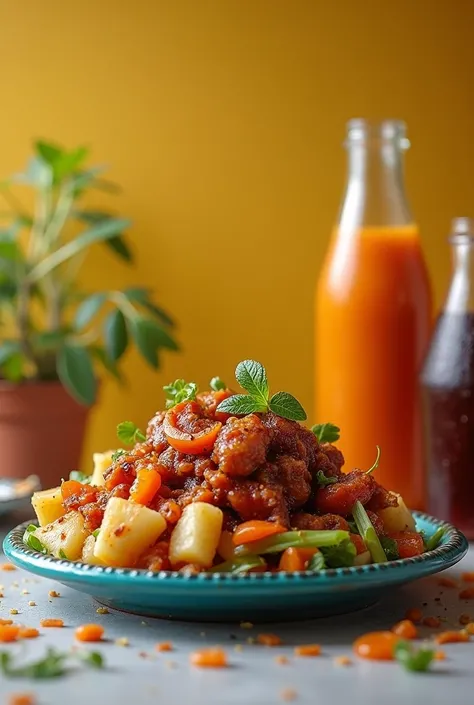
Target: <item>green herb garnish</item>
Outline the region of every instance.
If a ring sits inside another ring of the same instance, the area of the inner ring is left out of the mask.
[[[399,641],[394,647],[394,655],[397,661],[404,666],[407,670],[417,672],[424,672],[428,670],[435,656],[435,651],[432,649],[423,648],[415,649],[408,641]]]
[[[378,467],[381,454],[381,450],[379,446],[376,446],[377,450],[377,453],[376,458],[373,464],[373,465],[364,473],[368,475],[370,474]]]
[[[365,543],[374,563],[382,563],[387,561],[386,555],[372,523],[360,501],[356,501],[353,508],[352,513],[359,532]]]
[[[386,536],[380,536],[379,539],[384,551],[388,561],[395,560],[399,559],[399,553],[398,546],[396,541]]]
[[[34,534],[38,527],[30,523],[26,529],[23,535],[23,542],[31,549],[38,552],[47,555],[48,551],[42,543]]]
[[[310,559],[307,564],[306,570],[319,571],[326,568],[326,564],[324,555],[321,551],[317,551]]]
[[[126,451],[123,449],[118,449],[112,454],[111,459],[112,460],[110,461],[115,462],[124,455],[126,454]]]
[[[239,558],[237,557],[214,566],[208,572],[216,572],[240,574],[245,573],[257,567],[261,567],[265,566],[265,561],[259,556],[251,555]]]
[[[322,470],[319,470],[316,474],[316,480],[320,488],[323,488],[327,486],[338,482],[338,479],[334,477],[327,477]]]
[[[127,445],[133,445],[138,442],[142,442],[146,440],[146,436],[133,422],[129,421],[125,421],[117,425],[117,435],[120,441]]]
[[[69,475],[69,479],[72,480],[79,482],[83,484],[90,484],[91,480],[91,475],[85,473],[81,471],[76,470],[72,470]]]
[[[437,548],[441,540],[445,533],[445,528],[439,527],[432,536],[424,540],[425,546],[425,550],[428,551],[435,550],[433,549]]]
[[[48,679],[65,675],[68,670],[67,663],[68,659],[75,657],[79,659],[85,664],[95,668],[103,668],[105,664],[103,656],[99,652],[77,651],[72,654],[60,652],[51,647],[47,649],[45,657],[29,664],[22,666],[13,666],[14,658],[12,653],[6,651],[0,652],[0,670],[6,677],[17,678]]]
[[[66,554],[63,549],[59,549],[58,555],[60,556],[58,557],[64,560],[69,560]]]
[[[337,545],[320,548],[327,567],[332,568],[349,567],[354,565],[354,560],[357,554],[356,548],[350,539],[346,539]]]
[[[93,668],[100,669],[104,667],[105,663],[104,658],[100,652],[83,650],[74,652],[74,655],[86,664]]]
[[[340,439],[340,428],[332,423],[326,423],[322,424],[317,424],[312,426],[311,430],[316,437],[320,443],[332,443]]]
[[[217,377],[213,377],[210,381],[210,388],[214,391],[219,391],[224,390],[227,388],[226,383],[222,381],[220,377],[216,376]]]
[[[166,397],[166,409],[170,409],[177,404],[186,401],[191,401],[196,399],[196,395],[199,387],[193,382],[186,383],[184,379],[177,379],[172,383],[163,387]]]
[[[231,414],[242,415],[252,413],[262,413],[271,411],[277,415],[290,420],[303,421],[307,418],[305,411],[297,399],[287,392],[278,392],[270,397],[266,372],[262,364],[253,360],[244,360],[237,365],[235,373],[237,381],[243,389],[247,391],[248,395],[238,394],[224,400],[217,406],[217,411]]]
[[[285,532],[263,539],[239,546],[235,550],[236,555],[243,556],[243,555],[280,553],[290,547],[303,548],[318,548],[336,545],[349,538],[349,532],[341,530],[326,530],[319,531],[303,530],[301,531],[291,531]]]
[[[92,532],[92,536],[95,538],[97,538],[100,532],[100,529],[99,528],[97,529]]]

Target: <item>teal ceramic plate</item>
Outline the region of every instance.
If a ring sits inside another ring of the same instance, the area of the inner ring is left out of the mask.
[[[27,524],[23,524],[12,530],[5,539],[3,547],[6,556],[19,567],[91,595],[106,606],[143,615],[186,620],[211,621],[276,621],[312,618],[357,610],[374,603],[390,589],[445,569],[457,563],[467,552],[468,544],[464,536],[452,526],[424,514],[414,513],[418,528],[430,536],[442,525],[446,530],[441,545],[434,550],[417,557],[367,566],[323,570],[318,573],[308,571],[296,573],[258,573],[243,575],[204,573],[189,577],[172,571],[154,573],[143,570],[123,569],[95,566],[53,558],[31,550],[22,543],[22,535]]]

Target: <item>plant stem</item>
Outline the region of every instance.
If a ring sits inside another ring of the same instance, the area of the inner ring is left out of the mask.
[[[18,293],[16,319],[19,336],[20,345],[23,353],[28,362],[32,364],[36,373],[37,369],[35,356],[30,339],[30,325],[29,314],[30,292],[30,286],[25,278],[19,288]]]

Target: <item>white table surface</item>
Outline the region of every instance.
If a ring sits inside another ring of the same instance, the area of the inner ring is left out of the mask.
[[[408,705],[424,702],[434,705],[471,705],[474,701],[474,643],[443,645],[448,660],[436,663],[430,674],[408,673],[396,664],[358,660],[352,653],[352,641],[363,632],[390,628],[411,607],[421,607],[425,616],[440,616],[444,620],[442,629],[459,628],[460,613],[471,613],[474,620],[474,600],[467,602],[459,599],[459,590],[440,587],[435,576],[390,593],[375,607],[354,614],[297,623],[283,623],[245,629],[236,624],[221,625],[174,622],[141,617],[117,612],[101,615],[96,612],[98,605],[89,597],[59,584],[17,570],[12,572],[0,571],[3,597],[0,601],[0,618],[11,618],[23,624],[40,628],[41,638],[0,647],[18,654],[23,662],[41,657],[49,645],[67,651],[74,643],[74,630],[79,624],[95,622],[104,625],[106,641],[99,645],[86,645],[91,649],[101,651],[107,663],[105,670],[94,670],[79,666],[64,677],[46,681],[0,678],[0,703],[7,703],[10,693],[35,692],[38,705],[95,705],[106,701],[119,705],[162,703],[166,705],[272,705],[284,702],[283,691],[291,689],[297,705],[321,705],[345,703],[349,705]],[[221,670],[199,669],[190,665],[189,657],[194,648],[221,645],[228,653],[229,667]],[[248,639],[262,632],[272,632],[281,637],[284,645],[272,648],[248,643]],[[319,643],[323,654],[316,658],[294,657],[294,645]],[[462,571],[474,570],[474,550],[473,546],[467,557],[457,566],[445,573],[459,580]],[[65,627],[61,629],[41,629],[39,620],[52,617],[64,619]],[[153,647],[161,641],[172,641],[173,652],[157,653]],[[336,656],[349,656],[353,662],[349,667],[337,666],[334,660]],[[23,519],[18,515],[3,521],[2,532]],[[120,637],[128,638],[130,645],[122,648],[113,642]],[[279,665],[274,658],[283,654],[289,658],[289,664]],[[436,632],[425,627],[419,630],[424,638]],[[50,598],[49,589],[60,592],[60,598]],[[12,608],[20,610],[18,616],[9,615]],[[27,606],[33,600],[37,606]]]

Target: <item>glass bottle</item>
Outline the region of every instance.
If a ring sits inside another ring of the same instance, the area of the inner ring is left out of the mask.
[[[408,505],[414,508],[423,508],[425,504],[425,479],[418,383],[419,370],[428,345],[431,321],[431,302],[430,287],[417,227],[413,220],[405,194],[402,153],[410,146],[405,136],[405,123],[393,120],[371,122],[359,119],[348,122],[346,145],[349,159],[349,173],[339,221],[333,232],[316,291],[316,394],[317,422],[332,422],[341,428],[341,447],[346,459],[346,472],[355,467],[363,469],[372,466],[378,444],[383,452],[376,477],[381,484],[402,494]]]
[[[454,271],[445,304],[438,318],[429,351],[426,358],[421,377],[425,416],[425,426],[428,472],[428,489],[429,511],[436,516],[454,523],[472,540],[474,539],[474,295],[474,221],[468,218],[458,218],[453,221],[450,242],[452,250]]]

